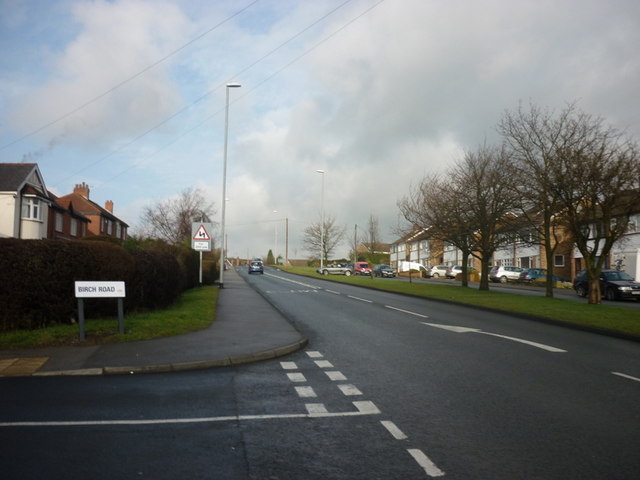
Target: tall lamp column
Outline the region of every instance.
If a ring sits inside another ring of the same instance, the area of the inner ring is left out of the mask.
[[[325,224],[324,213],[324,178],[325,170],[315,170],[322,175],[321,192],[321,220],[320,233],[321,240],[320,263],[320,268],[324,267],[323,266],[325,245],[324,244],[325,241],[324,236]]]
[[[225,255],[225,225],[226,203],[226,185],[227,163],[228,131],[229,103],[229,88],[238,88],[242,86],[237,83],[226,83],[225,116],[224,148],[223,163],[223,174],[222,197],[221,228],[221,245],[220,264],[219,287],[224,289],[224,272],[226,260]]]

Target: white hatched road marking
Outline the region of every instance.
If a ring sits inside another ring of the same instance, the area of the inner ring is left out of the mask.
[[[306,382],[306,377],[301,373],[288,373],[287,376],[292,382]]]
[[[393,422],[389,421],[381,421],[381,423],[389,432],[396,440],[403,440],[408,438]]]
[[[333,368],[333,366],[330,361],[324,360],[318,360],[314,363],[320,368]]]
[[[408,449],[407,451],[411,454],[416,461],[425,471],[429,476],[434,477],[438,477],[443,476],[446,474],[438,468],[421,450],[417,449]]]
[[[295,389],[300,398],[313,398],[317,397],[317,395],[312,387],[308,386],[296,386]]]
[[[362,395],[362,393],[358,388],[351,384],[341,384],[343,385],[338,385],[338,387],[342,392],[345,396],[355,396]]]
[[[347,379],[341,372],[337,371],[325,371],[326,375],[333,381],[346,381]]]
[[[312,404],[306,404],[305,406],[309,414],[319,414],[328,413],[326,408],[324,404],[320,403],[314,403]]]
[[[610,372],[614,375],[639,382],[640,382],[640,378],[634,377],[623,373],[617,372]]]

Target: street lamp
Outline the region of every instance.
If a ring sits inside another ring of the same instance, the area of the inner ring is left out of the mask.
[[[226,183],[227,161],[228,128],[229,102],[229,88],[238,88],[242,86],[238,83],[226,83],[226,90],[225,113],[224,151],[223,160],[223,174],[222,197],[221,229],[221,236],[222,240],[220,262],[220,266],[219,287],[224,288],[225,249],[225,225],[226,203]]]
[[[321,189],[321,225],[320,229],[321,237],[321,242],[320,263],[320,268],[324,267],[323,266],[324,248],[324,178],[325,170],[316,170],[316,172],[321,174],[322,178]]]

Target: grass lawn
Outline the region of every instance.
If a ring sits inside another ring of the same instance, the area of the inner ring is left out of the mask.
[[[450,301],[543,318],[559,322],[574,324],[636,336],[640,339],[640,310],[614,306],[592,305],[561,299],[529,296],[491,291],[481,291],[476,288],[463,288],[458,285],[439,285],[431,283],[395,281],[387,279],[338,275],[322,276],[310,267],[281,267],[284,271],[312,277],[387,291],[413,295],[433,299]]]
[[[154,311],[128,314],[125,310],[125,335],[118,334],[118,317],[98,319],[86,319],[85,324],[85,339],[84,345],[125,342],[170,336],[204,329],[214,321],[219,287],[207,286],[192,289],[184,292],[178,301],[167,309]],[[65,324],[34,330],[23,330],[0,333],[0,349],[23,348],[63,345],[79,345],[79,326]]]

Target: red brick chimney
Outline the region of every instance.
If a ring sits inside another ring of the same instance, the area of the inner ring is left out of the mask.
[[[108,212],[113,213],[113,201],[109,200],[108,199],[105,203],[105,208]]]
[[[80,194],[82,196],[87,199],[89,199],[89,195],[90,191],[89,186],[84,182],[81,184],[76,184],[74,190],[73,194],[74,193]]]

